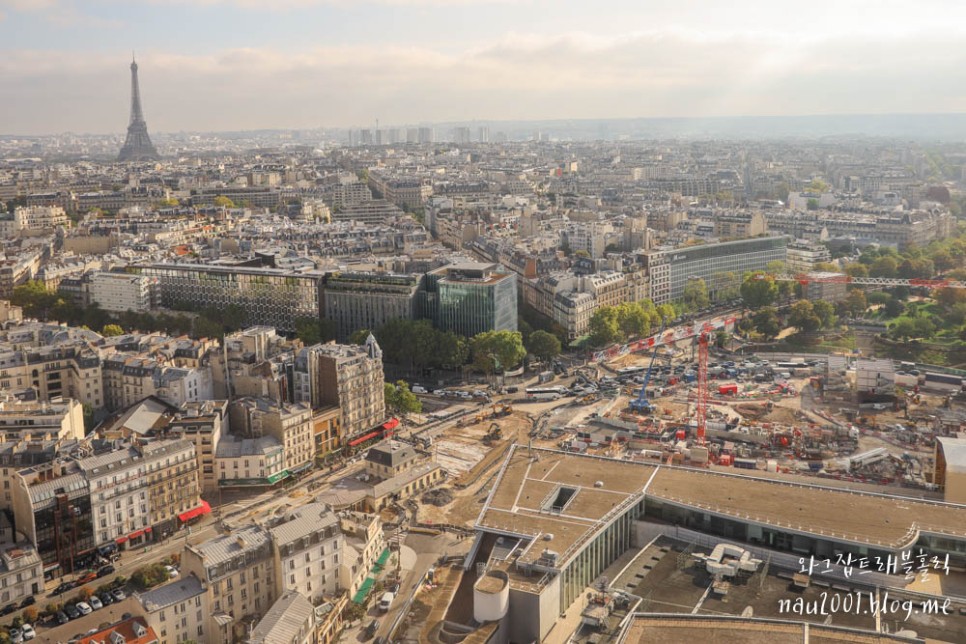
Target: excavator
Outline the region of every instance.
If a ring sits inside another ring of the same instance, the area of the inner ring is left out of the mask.
[[[646,390],[652,376],[654,363],[661,345],[656,340],[662,336],[665,328],[665,325],[662,319],[660,331],[656,334],[653,353],[639,393],[637,399],[630,402],[630,407],[633,412],[647,414],[653,412],[653,407],[647,399]]]

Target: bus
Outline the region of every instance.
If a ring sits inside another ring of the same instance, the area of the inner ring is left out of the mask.
[[[642,374],[646,371],[646,368],[642,366],[632,366],[618,369],[617,372],[618,376],[624,376]]]
[[[549,387],[547,388],[527,388],[525,391],[527,401],[553,400],[557,400],[566,395],[568,391],[562,387]]]

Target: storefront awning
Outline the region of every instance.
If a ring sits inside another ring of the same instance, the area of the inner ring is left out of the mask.
[[[380,555],[373,566],[373,570],[378,572],[382,570],[389,559],[391,555],[391,552],[387,547]]]
[[[127,542],[129,537],[125,536],[120,536],[122,537],[119,537],[115,540],[118,545],[123,544]]]
[[[266,477],[269,484],[274,484],[283,479],[287,478],[292,475],[288,470],[284,470],[275,474]]]
[[[210,513],[211,509],[207,501],[202,500],[201,505],[193,509],[178,515],[180,520],[184,522],[205,514]]]
[[[310,461],[301,465],[292,468],[288,471],[292,474],[297,474],[307,470],[313,467],[313,462]]]
[[[391,418],[389,421],[385,422],[382,426],[384,430],[390,431],[395,429],[399,424],[399,420],[396,418]]]
[[[143,535],[145,531],[143,530],[138,530],[134,532],[133,532],[128,535],[128,538],[132,540],[137,538]]]
[[[362,604],[365,600],[370,590],[375,583],[375,579],[372,577],[367,577],[356,593],[353,597],[352,601],[357,604]]]

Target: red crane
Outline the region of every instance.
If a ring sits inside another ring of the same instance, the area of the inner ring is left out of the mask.
[[[705,446],[705,439],[708,393],[708,351],[709,339],[707,331],[702,331],[698,337],[698,366],[696,400],[696,421],[697,425],[696,440],[698,445]]]

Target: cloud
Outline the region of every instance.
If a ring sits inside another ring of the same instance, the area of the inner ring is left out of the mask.
[[[260,48],[229,49],[206,55],[138,52],[142,94],[148,125],[154,131],[247,129],[272,127],[367,126],[378,118],[385,126],[426,121],[575,118],[966,111],[966,101],[959,86],[966,55],[956,34],[879,38],[838,37],[809,41],[754,34],[727,35],[658,29],[607,37],[579,32],[552,36],[514,32],[488,43],[445,52],[428,46],[380,45],[328,46],[290,52]],[[0,99],[6,107],[6,132],[122,131],[127,122],[128,76],[126,55],[71,55],[54,52],[18,51],[0,59]]]

